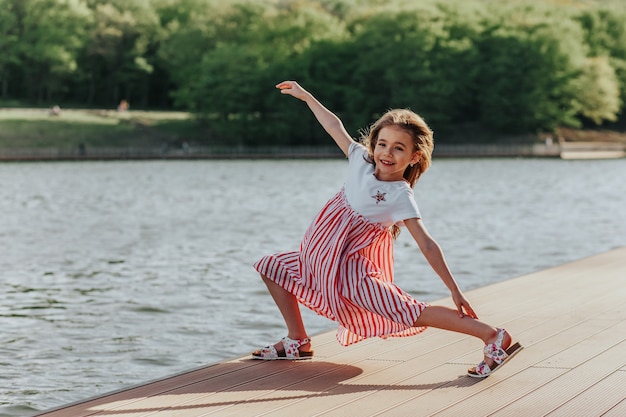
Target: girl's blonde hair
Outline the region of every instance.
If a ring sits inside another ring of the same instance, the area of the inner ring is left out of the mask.
[[[413,187],[419,178],[431,165],[434,146],[433,132],[422,118],[415,113],[407,109],[394,109],[389,111],[372,124],[370,128],[362,134],[361,139],[368,150],[370,163],[375,164],[373,156],[379,133],[385,127],[394,127],[399,128],[408,133],[412,138],[414,147],[413,151],[421,151],[421,156],[418,162],[413,165],[409,165],[403,174],[404,179]],[[394,239],[398,237],[400,233],[400,229],[397,225],[393,225],[391,229],[391,233]]]
[[[375,163],[373,158],[374,150],[380,131],[385,127],[397,127],[408,133],[412,137],[414,146],[414,151],[421,151],[421,156],[418,162],[412,166],[408,166],[403,175],[404,179],[413,187],[421,175],[430,167],[432,160],[432,154],[434,147],[433,132],[422,118],[411,110],[405,109],[394,109],[388,111],[374,123],[370,127],[367,131],[363,132],[361,139],[364,144],[367,148],[369,153],[369,162]]]

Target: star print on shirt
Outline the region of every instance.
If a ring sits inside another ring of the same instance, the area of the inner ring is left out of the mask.
[[[372,198],[376,199],[376,204],[377,204],[382,201],[386,201],[385,198],[386,193],[382,193],[378,190],[376,195],[372,196]]]

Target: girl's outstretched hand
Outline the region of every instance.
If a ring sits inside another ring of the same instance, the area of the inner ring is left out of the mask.
[[[477,315],[474,311],[469,302],[465,297],[460,291],[455,291],[451,293],[452,299],[457,308],[459,315],[461,318],[465,315],[475,319],[479,319]]]
[[[309,94],[306,90],[301,87],[297,82],[293,81],[284,81],[276,85],[276,88],[280,89],[282,94],[288,94],[300,99],[304,101]]]
[[[319,123],[335,142],[347,157],[349,148],[353,140],[346,131],[341,121],[338,117],[325,107],[310,93],[304,89],[296,81],[284,81],[277,84],[276,88],[280,89],[281,94],[287,94],[297,98],[305,102],[316,118]]]

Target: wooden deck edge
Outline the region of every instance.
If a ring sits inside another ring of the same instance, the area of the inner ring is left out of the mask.
[[[211,367],[227,362],[239,360],[246,356],[236,356],[193,368],[150,380],[137,383],[114,390],[76,401],[45,410],[40,413],[34,415],[33,417],[41,416],[79,405],[113,396],[131,390],[139,388],[185,375],[204,370]]]
[[[200,372],[209,368],[230,362],[239,361],[250,358],[248,354],[243,354],[186,370],[174,374],[135,384],[91,397],[55,407],[51,409],[45,410],[33,416],[43,416],[83,404],[100,400],[122,393],[189,374],[196,372]],[[473,292],[486,289],[490,287],[496,287],[506,282],[507,283],[528,279],[538,274],[555,269],[582,262],[618,251],[623,251],[626,247],[617,247],[605,252],[593,254],[576,260],[557,265],[533,272],[503,280],[470,290],[466,292],[470,297]],[[312,336],[314,338],[332,338],[331,334],[335,334],[335,330],[330,330],[319,333]],[[439,304],[450,305],[450,297],[445,297],[429,303],[434,305]],[[263,361],[250,361],[250,368]],[[625,366],[622,370],[626,370]]]

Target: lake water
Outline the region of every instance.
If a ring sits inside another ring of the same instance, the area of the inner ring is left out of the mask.
[[[273,303],[251,265],[263,254],[295,248],[316,211],[340,188],[347,168],[344,160],[152,161],[53,163],[0,163],[0,416],[21,416],[239,355],[284,336],[286,330]],[[463,289],[468,290],[626,245],[626,160],[566,161],[554,159],[438,159],[416,187],[416,198],[430,232],[443,247],[451,267]],[[404,230],[396,245],[396,281],[405,289],[428,302],[449,295]],[[333,329],[335,325],[305,310],[310,335]]]

